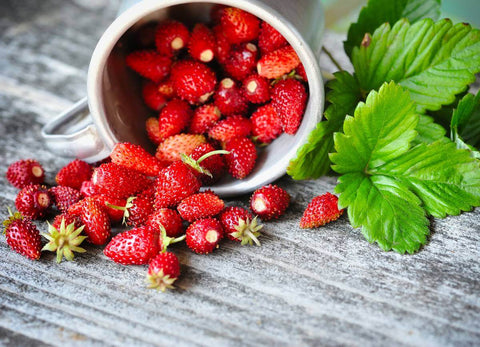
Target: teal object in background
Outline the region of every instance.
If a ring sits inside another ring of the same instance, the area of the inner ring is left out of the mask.
[[[450,18],[455,23],[460,21],[469,23],[476,28],[480,28],[480,0],[443,0],[441,9],[441,16]]]

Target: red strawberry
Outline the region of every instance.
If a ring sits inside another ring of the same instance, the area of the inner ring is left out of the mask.
[[[73,223],[74,225],[74,229],[78,229],[79,228],[83,225],[81,220],[79,216],[74,215],[70,214],[67,212],[56,215],[52,223],[52,226],[58,230],[60,230],[62,221],[63,219],[66,227],[67,226]]]
[[[338,219],[343,213],[343,209],[339,210],[338,207],[338,198],[334,195],[328,192],[324,194],[316,197],[308,204],[308,205],[302,216],[300,223],[300,228],[313,228],[317,227],[322,226],[330,222]]]
[[[156,208],[169,207],[175,207],[185,198],[198,192],[200,188],[201,184],[192,171],[191,167],[185,164],[181,161],[176,161],[161,171],[156,181],[155,206]]]
[[[135,170],[113,163],[105,163],[96,168],[92,176],[92,181],[101,193],[117,198],[125,198],[134,195],[147,187],[152,181],[145,175]]]
[[[157,52],[153,50],[142,50],[140,51],[135,51],[131,53],[126,56],[126,63],[129,67],[140,75],[157,83],[164,79],[169,75],[171,68],[172,62],[170,58]]]
[[[145,125],[148,138],[156,145],[160,144],[163,141],[162,137],[160,133],[159,122],[157,117],[148,117],[146,121]]]
[[[197,61],[183,60],[175,63],[172,69],[171,78],[177,95],[191,104],[202,104],[206,102],[214,92],[217,81],[215,73],[206,65]]]
[[[215,37],[216,42],[215,47],[215,56],[218,61],[220,64],[224,64],[226,61],[229,55],[231,48],[232,45],[225,36],[222,28],[221,25],[218,25],[213,28],[213,32]]]
[[[199,173],[199,178],[204,186],[208,186],[213,184],[219,180],[223,175],[225,171],[226,165],[224,157],[221,155],[213,155],[205,159],[200,162],[200,166],[211,174],[211,176],[205,174]],[[208,153],[216,150],[210,143],[206,143],[196,147],[190,155],[193,160],[197,161],[203,156]]]
[[[260,229],[264,226],[257,224],[257,219],[252,217],[248,210],[240,207],[228,207],[220,214],[220,220],[226,234],[229,239],[240,242],[243,245],[247,244],[253,245],[253,242],[260,247],[260,243],[257,238],[261,235]]]
[[[242,179],[246,177],[254,168],[257,157],[256,149],[254,144],[250,139],[243,137],[245,138],[236,138],[226,143],[225,150],[229,152],[225,157],[229,173],[236,179]]]
[[[15,202],[15,205],[17,209],[22,215],[31,219],[39,219],[44,217],[49,210],[53,202],[53,200],[46,186],[40,185],[28,185],[21,190],[17,195]]]
[[[82,182],[80,190],[81,195],[84,197],[95,195],[100,193],[99,192],[91,180],[90,180]]]
[[[161,81],[157,86],[158,92],[164,96],[167,100],[171,100],[172,98],[176,97],[174,86],[172,81],[170,77],[168,79]]]
[[[208,105],[203,105],[195,109],[194,114],[191,120],[189,128],[189,133],[194,134],[201,134],[205,133],[221,118],[221,114],[218,108],[213,104],[206,104]]]
[[[148,269],[147,279],[150,284],[147,288],[160,290],[163,292],[167,289],[174,289],[173,283],[175,282],[180,275],[180,264],[177,257],[174,253],[168,252],[164,252],[158,254],[150,261]]]
[[[2,223],[5,227],[6,242],[14,251],[33,260],[39,260],[41,253],[41,237],[37,228],[30,219],[23,217],[19,211],[12,214],[9,208],[9,218]]]
[[[120,165],[129,169],[135,170],[149,176],[156,176],[158,173],[164,166],[158,159],[149,153],[142,147],[139,145],[126,142],[122,143],[117,143],[112,150],[110,157],[113,163]]]
[[[222,120],[210,129],[208,133],[209,137],[222,142],[227,142],[235,138],[244,137],[249,136],[252,130],[252,125],[251,120],[238,115],[235,115],[223,120]]]
[[[146,224],[148,226],[153,230],[159,233],[161,232],[161,226],[163,226],[165,230],[168,237],[177,237],[183,234],[184,232],[182,219],[176,210],[174,210],[167,208],[157,208],[148,218]]]
[[[244,96],[240,87],[236,85],[234,81],[229,78],[224,78],[220,83],[214,95],[214,103],[219,109],[222,114],[228,116],[236,114],[238,115],[242,115],[247,112],[248,106],[248,100]]]
[[[251,197],[250,202],[250,207],[254,213],[264,220],[269,220],[273,218],[277,218],[285,213],[290,201],[290,195],[283,189],[275,185],[270,184],[256,190]]]
[[[83,224],[77,227],[77,223],[74,219],[69,225],[66,218],[62,218],[58,227],[53,225],[48,224],[48,233],[40,234],[50,241],[42,248],[42,251],[47,250],[52,252],[56,252],[56,260],[59,264],[64,256],[69,261],[73,260],[74,256],[74,252],[82,253],[87,251],[83,248],[79,247],[82,242],[88,237],[80,235],[84,228]]]
[[[291,78],[279,82],[273,87],[272,94],[272,105],[280,116],[282,121],[284,132],[291,135],[295,134],[301,123],[306,105],[307,95],[305,88],[301,82]]]
[[[305,82],[308,82],[308,78],[303,63],[301,63],[297,66],[296,71],[297,75],[301,77]]]
[[[116,198],[103,194],[97,194],[92,196],[92,197],[105,211],[110,219],[111,223],[117,223],[122,221],[124,215],[124,211],[120,210],[110,207],[110,205],[119,206],[126,206],[126,199],[120,198]],[[74,212],[74,208],[69,209],[70,213]]]
[[[49,191],[52,197],[54,202],[57,207],[62,213],[67,212],[68,208],[79,201],[83,198],[82,194],[76,189],[70,187],[64,186],[56,186],[49,189]]]
[[[267,144],[275,139],[282,134],[283,130],[281,118],[277,113],[275,109],[271,104],[267,104],[258,108],[251,116],[252,130],[252,134],[256,141]]]
[[[172,20],[167,20],[159,24],[155,36],[155,43],[157,51],[162,54],[167,56],[171,56],[183,48],[187,46],[189,39],[189,31],[187,27],[182,23],[178,21]]]
[[[44,183],[44,170],[40,164],[36,160],[30,159],[20,160],[13,163],[9,166],[6,173],[6,177],[10,184],[17,188],[22,189],[28,185],[35,184],[40,184]]]
[[[262,54],[263,55],[270,52],[283,47],[287,45],[288,43],[284,37],[274,28],[268,23],[263,21],[260,26],[258,41],[258,45]]]
[[[205,219],[200,219],[194,222],[187,228],[186,235],[186,242],[188,247],[195,252],[201,254],[207,254],[211,252],[216,248],[218,248],[218,243],[223,237],[223,229],[221,223],[217,219],[213,218],[207,218]]]
[[[273,79],[277,79],[290,72],[298,66],[300,62],[299,58],[292,46],[288,45],[274,51],[267,53],[261,57],[257,64],[257,71],[259,75],[268,78]]]
[[[258,18],[247,12],[237,8],[230,7],[224,9],[220,21],[223,30],[228,40],[234,44],[252,41],[258,38],[260,22]]]
[[[206,142],[204,135],[184,134],[172,135],[174,136],[169,137],[158,146],[156,153],[156,157],[160,160],[167,163],[171,163],[181,159],[181,154],[190,155],[193,150],[198,146]]]
[[[214,58],[215,46],[215,37],[211,30],[203,23],[197,23],[194,27],[192,31],[191,36],[188,47],[190,56],[195,59],[206,63],[210,62]]]
[[[111,205],[109,207],[123,211],[123,222],[127,225],[137,227],[145,224],[148,218],[154,211],[153,204],[154,203],[153,198],[145,195],[137,195],[139,196],[127,198],[125,206]]]
[[[77,159],[75,159],[60,169],[57,174],[55,179],[58,185],[66,186],[71,187],[76,189],[80,189],[84,181],[90,180],[92,173],[92,166],[84,161]]]
[[[92,197],[88,197],[81,201],[81,211],[80,218],[85,226],[84,231],[88,237],[88,241],[96,245],[104,245],[111,233],[111,222],[104,208]]]
[[[145,103],[148,107],[155,111],[160,111],[167,102],[167,98],[163,94],[159,92],[158,88],[158,84],[151,81],[147,81],[144,85],[142,89],[142,96]]]
[[[218,197],[215,193],[211,192],[204,192],[191,195],[183,200],[181,202],[177,207],[178,212],[183,219],[189,222],[192,222],[196,220],[214,216],[221,212],[225,205],[223,200]]]
[[[192,117],[193,112],[188,103],[182,100],[178,99],[173,99],[167,103],[160,113],[159,118],[159,132],[162,139],[165,139],[171,136],[179,134],[183,130],[188,126]]]
[[[247,100],[251,102],[251,103],[260,104],[264,103],[270,100],[270,85],[267,79],[256,74],[252,74],[243,80],[242,84],[243,88],[244,94]]]
[[[115,262],[125,265],[142,265],[146,264],[159,253],[158,234],[154,232],[149,228],[144,226],[137,227],[118,234],[112,238],[103,251],[106,256]]]
[[[242,43],[244,44],[234,45],[231,49],[229,55],[224,64],[224,67],[227,73],[232,77],[240,81],[244,79],[249,75],[254,72],[257,61],[258,52],[257,48],[254,44],[250,43]]]

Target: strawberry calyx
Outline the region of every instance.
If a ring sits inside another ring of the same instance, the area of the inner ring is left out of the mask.
[[[127,221],[130,216],[129,208],[133,207],[133,200],[136,199],[136,196],[130,196],[132,197],[127,198],[125,206],[120,206],[112,204],[108,203],[110,202],[105,202],[105,205],[111,208],[124,211],[124,214],[122,220],[122,224],[126,225],[127,223]]]
[[[59,229],[47,222],[48,226],[48,233],[42,233],[40,234],[50,241],[42,248],[42,251],[47,250],[47,251],[56,252],[56,262],[60,263],[64,256],[67,261],[73,260],[74,256],[74,252],[84,253],[86,250],[78,246],[88,237],[86,236],[80,235],[84,228],[84,225],[83,225],[75,229],[75,221],[65,226],[65,218],[62,218],[61,224]]]
[[[181,158],[184,163],[200,173],[208,175],[209,177],[213,177],[209,170],[205,169],[199,164],[204,160],[214,155],[223,154],[228,154],[231,152],[224,150],[216,150],[207,153],[202,156],[197,160],[193,159],[192,157],[187,155],[183,153],[181,153]]]
[[[180,242],[184,240],[185,240],[186,236],[185,234],[179,237],[173,238],[175,237],[168,237],[166,233],[166,229],[160,223],[160,241],[161,249],[160,253],[164,253],[167,251],[167,247],[172,244]]]
[[[167,288],[168,289],[174,289],[173,283],[175,282],[177,278],[175,277],[171,277],[169,274],[165,275],[163,269],[156,273],[148,274],[147,275],[148,289],[156,289],[165,292]]]
[[[260,241],[259,243],[258,237],[262,234],[258,231],[264,226],[257,223],[257,217],[255,217],[251,220],[248,218],[245,219],[241,218],[238,219],[238,224],[235,226],[236,232],[231,233],[231,236],[241,241],[241,245],[246,245],[247,243],[252,246],[254,242],[257,246],[261,246]]]
[[[7,209],[9,214],[9,218],[3,221],[2,223],[5,228],[3,231],[3,235],[4,233],[5,235],[7,227],[15,221],[24,219],[24,217],[21,213],[17,211],[13,213],[11,209],[8,206]]]

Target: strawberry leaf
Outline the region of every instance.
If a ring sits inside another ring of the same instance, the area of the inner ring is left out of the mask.
[[[454,25],[448,18],[435,22],[427,17],[411,25],[406,19],[399,20],[392,28],[388,23],[383,24],[371,35],[367,34],[360,47],[355,47],[352,52],[352,62],[354,66],[357,78],[362,89],[367,91],[379,88],[384,82],[393,80],[410,91],[411,98],[417,103],[417,110],[423,113],[426,110],[438,110],[441,106],[452,103],[455,99],[455,95],[465,90],[470,83],[474,82],[476,73],[480,72],[480,31],[467,24],[461,23]]]
[[[366,32],[367,33],[373,33],[375,29],[385,22],[394,23],[402,18],[406,18],[412,23],[424,18],[431,18],[435,20],[439,18],[441,0],[399,0],[395,1],[373,0],[369,0],[367,6],[363,7],[359,15],[357,22],[351,24],[347,35],[347,39],[344,43],[344,50],[350,57],[354,46],[359,46]]]
[[[429,232],[427,214],[442,218],[447,214],[457,214],[474,206],[480,205],[480,163],[469,156],[467,151],[456,149],[453,143],[442,139],[429,144],[424,143],[411,147],[417,135],[418,124],[420,117],[416,112],[416,107],[408,92],[393,82],[381,86],[378,92],[373,91],[369,94],[365,103],[358,104],[354,117],[347,117],[344,123],[343,132],[334,135],[336,153],[331,153],[332,168],[341,175],[335,190],[339,195],[339,208],[348,207],[348,216],[353,227],[362,227],[362,232],[369,242],[377,242],[382,249],[413,253],[424,243]]]
[[[457,108],[453,111],[450,128],[451,128],[451,139],[457,144],[457,148],[462,148],[470,150],[472,154],[475,158],[480,158],[480,92],[475,96],[471,94],[467,94],[459,101]]]
[[[330,169],[330,161],[327,155],[333,151],[333,134],[342,129],[343,122],[347,114],[353,114],[355,108],[362,97],[360,89],[356,80],[352,75],[345,71],[334,73],[336,78],[327,83],[327,88],[329,91],[326,96],[326,100],[331,103],[324,112],[325,120],[317,124],[317,126],[310,134],[306,143],[298,150],[296,158],[290,162],[287,172],[292,178],[297,180],[317,178],[328,173]]]
[[[419,121],[417,125],[416,130],[418,134],[414,141],[414,144],[425,143],[431,143],[440,140],[448,141],[449,140],[445,137],[446,131],[441,125],[434,123],[434,119],[432,117],[424,115],[420,115]]]

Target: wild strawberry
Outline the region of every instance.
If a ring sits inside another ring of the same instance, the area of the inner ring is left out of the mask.
[[[250,207],[254,213],[264,220],[269,220],[273,218],[277,218],[285,213],[290,201],[290,195],[283,189],[275,185],[270,184],[256,190],[253,194],[250,199]]]
[[[308,82],[308,78],[303,63],[301,63],[297,66],[296,70],[296,74],[302,78],[304,80],[302,81]]]
[[[196,220],[214,216],[221,212],[225,205],[223,200],[218,197],[215,193],[211,192],[204,192],[200,193],[194,194],[188,197],[181,201],[177,208],[180,215],[183,219],[189,222],[192,222]]]
[[[151,81],[147,81],[142,88],[142,97],[145,104],[151,109],[155,111],[159,111],[163,108],[167,101],[167,98],[163,94],[159,92],[158,88],[158,84]]]
[[[76,189],[80,189],[84,181],[90,180],[92,173],[92,166],[84,161],[77,159],[75,159],[60,169],[55,178],[58,185],[66,186],[71,187]]]
[[[164,227],[167,237],[178,237],[184,233],[183,223],[182,219],[176,210],[171,209],[167,208],[159,208],[154,210],[154,211],[147,219],[146,225],[158,233],[162,232],[161,231],[161,226]]]
[[[283,132],[282,122],[280,117],[277,113],[275,109],[271,104],[267,104],[258,108],[251,116],[252,130],[252,134],[255,140],[261,143],[268,144],[282,134]]]
[[[20,212],[12,213],[9,208],[9,218],[3,222],[5,229],[6,241],[10,248],[16,252],[33,260],[37,260],[40,258],[41,250],[41,237],[37,228],[30,219],[23,217]]]
[[[160,170],[165,166],[155,157],[149,153],[142,147],[139,145],[127,142],[122,143],[117,143],[112,150],[110,157],[113,163],[142,173],[148,176],[156,176]]]
[[[196,108],[195,110],[189,126],[189,133],[194,134],[201,134],[205,133],[221,118],[221,114],[218,108],[213,104],[207,104]]]
[[[158,117],[148,117],[146,121],[145,125],[148,138],[156,145],[157,145],[161,143],[163,139],[160,133],[160,131]]]
[[[217,25],[213,28],[213,32],[215,37],[215,56],[217,60],[220,64],[224,64],[226,61],[229,55],[231,48],[232,45],[225,36],[222,28],[221,25]]]
[[[240,242],[243,245],[247,244],[253,245],[253,243],[260,246],[258,238],[261,235],[260,230],[264,225],[258,225],[256,217],[252,217],[248,210],[240,207],[227,207],[221,214],[219,218],[225,233],[229,239]]]
[[[241,81],[249,75],[254,72],[257,61],[257,57],[258,53],[257,47],[252,43],[242,43],[244,44],[234,45],[231,49],[229,55],[224,64],[224,69],[229,75],[237,80]]]
[[[95,169],[91,180],[101,193],[118,198],[125,198],[134,195],[147,187],[151,182],[147,176],[135,170],[113,163],[107,163],[101,165]]]
[[[272,105],[280,116],[282,121],[284,132],[291,135],[295,134],[302,121],[307,99],[307,94],[305,88],[301,82],[291,78],[279,82],[273,87],[272,94]]]
[[[169,78],[165,80],[164,80],[157,84],[157,88],[158,92],[164,96],[167,100],[170,100],[177,96],[175,92],[173,81]]]
[[[82,182],[80,190],[80,192],[84,198],[85,197],[95,195],[100,193],[91,180],[90,180]]]
[[[158,146],[155,156],[160,160],[167,163],[171,163],[181,159],[181,154],[190,155],[194,148],[206,142],[204,135],[184,134],[172,135],[174,136],[169,137]]]
[[[199,173],[199,178],[202,183],[202,185],[207,186],[211,185],[218,181],[223,175],[225,171],[226,165],[223,155],[213,155],[205,159],[200,162],[200,166],[204,169],[208,171],[210,175],[202,173]],[[206,154],[215,151],[215,149],[210,143],[206,143],[196,147],[190,155],[193,160],[197,161],[201,158]]]
[[[10,184],[19,189],[22,189],[27,186],[33,184],[43,184],[45,175],[43,167],[35,160],[31,159],[24,160],[20,160],[13,163],[9,166],[6,173],[6,177]]]
[[[244,97],[241,89],[233,80],[229,78],[225,78],[220,82],[216,91],[214,95],[214,102],[215,104],[223,115],[228,116],[236,114],[238,115],[242,115],[247,112],[248,106],[248,100]]]
[[[173,283],[175,282],[180,275],[180,264],[177,257],[174,253],[168,252],[158,253],[154,258],[152,258],[149,264],[147,276],[147,281],[149,282],[148,289],[155,289],[159,290],[163,292],[167,289],[174,289]]]
[[[215,37],[211,30],[203,23],[197,23],[194,27],[192,31],[191,36],[188,47],[190,56],[195,59],[205,63],[211,62],[214,57],[215,47]]]
[[[86,236],[80,235],[84,229],[84,225],[76,227],[75,221],[68,224],[63,217],[58,228],[48,223],[48,232],[40,234],[50,241],[42,248],[42,251],[47,250],[52,252],[56,252],[56,259],[57,263],[60,263],[64,256],[67,261],[70,261],[74,259],[74,252],[83,253],[87,251],[83,248],[79,247],[82,242],[88,237]]]
[[[197,61],[183,60],[175,63],[172,69],[171,78],[177,95],[191,104],[203,104],[208,100],[213,93],[217,82],[215,73],[206,65]]]
[[[45,217],[51,206],[53,202],[53,200],[46,186],[40,185],[28,185],[18,192],[15,202],[15,205],[17,209],[22,215],[31,219],[39,219]]]
[[[191,167],[181,161],[176,161],[161,171],[156,181],[155,206],[156,208],[169,207],[175,207],[185,198],[198,192],[200,188],[201,184],[192,171]]]
[[[261,104],[266,102],[270,100],[270,84],[266,78],[262,77],[255,73],[249,76],[243,80],[242,85],[245,98],[250,102],[256,104]]]
[[[162,54],[168,56],[173,56],[177,52],[183,48],[187,46],[189,39],[190,34],[188,28],[182,23],[178,21],[172,20],[167,20],[159,24],[155,36],[155,43],[157,51]]]
[[[216,248],[218,248],[219,241],[223,238],[223,229],[221,223],[217,219],[213,218],[207,218],[205,219],[200,219],[194,222],[187,228],[186,235],[186,243],[189,248],[195,252],[201,254],[207,254],[211,252]]]
[[[104,210],[107,214],[112,224],[113,223],[118,223],[122,220],[124,215],[124,211],[113,208],[111,206],[126,206],[126,199],[122,198],[116,198],[109,196],[105,194],[97,194],[92,196],[92,197]],[[70,213],[73,213],[74,208],[69,209]]]
[[[81,220],[79,216],[78,215],[74,215],[67,212],[56,215],[52,223],[53,227],[59,230],[61,227],[62,220],[64,222],[66,226],[67,226],[73,223],[74,225],[74,229],[78,229],[79,228],[83,225]]]
[[[127,225],[137,227],[145,224],[150,214],[152,214],[154,210],[152,197],[141,195],[137,196],[131,197],[126,200],[126,204],[123,206],[109,204],[108,203],[109,207],[123,211],[123,223]]]
[[[158,244],[160,252],[166,252],[168,247],[172,244],[180,242],[184,240],[185,240],[186,236],[182,235],[176,238],[171,237],[167,236],[166,231],[163,225],[159,225],[159,229]]]
[[[252,130],[252,124],[250,119],[238,115],[234,115],[226,119],[219,121],[216,125],[211,128],[208,133],[209,137],[222,142],[227,142],[235,138],[244,137],[249,136]]]
[[[271,52],[267,53],[261,57],[257,64],[257,71],[259,75],[271,79],[277,79],[290,72],[298,66],[300,62],[299,58],[292,46],[288,45],[278,49]]]
[[[257,157],[256,149],[255,146],[251,140],[245,137],[243,138],[235,138],[225,144],[225,150],[229,152],[225,157],[229,173],[236,179],[242,179],[246,177],[254,168]]]
[[[115,262],[125,265],[142,265],[146,264],[159,253],[158,234],[154,232],[149,228],[144,226],[136,227],[118,234],[112,238],[105,248],[103,252],[106,256]]]
[[[234,7],[224,8],[220,21],[221,25],[226,37],[231,43],[235,44],[252,41],[256,40],[258,38],[260,22],[258,18],[251,14],[243,10]]]
[[[80,202],[81,206],[81,211],[80,218],[85,226],[84,231],[88,237],[88,241],[96,245],[104,245],[111,233],[111,222],[104,208],[92,197],[88,197]]]
[[[317,227],[322,226],[330,222],[338,219],[343,213],[343,209],[339,210],[338,207],[338,198],[334,195],[328,192],[324,194],[313,198],[306,208],[300,221],[300,228],[313,228]]]
[[[68,208],[79,201],[83,198],[82,194],[76,189],[70,187],[64,186],[54,186],[48,190],[53,198],[53,202],[62,213],[67,212]]]
[[[258,45],[260,49],[262,55],[283,47],[287,45],[288,43],[284,37],[274,28],[266,22],[262,21],[260,27],[259,35],[258,40]]]
[[[171,136],[179,134],[183,130],[188,126],[192,117],[193,112],[188,103],[182,100],[178,99],[173,99],[169,101],[161,111],[159,117],[159,130],[161,138],[165,139]]]
[[[136,72],[141,76],[150,80],[157,83],[164,79],[169,75],[171,68],[172,62],[170,58],[157,52],[153,50],[142,50],[140,51],[135,51],[131,53],[126,56],[126,63],[130,68]]]

